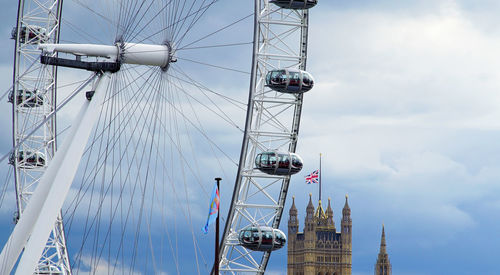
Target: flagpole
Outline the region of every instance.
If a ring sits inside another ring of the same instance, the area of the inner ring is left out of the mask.
[[[319,171],[319,201],[321,201],[321,159],[322,155],[320,152],[320,156]]]
[[[219,206],[217,210],[218,211],[216,221],[215,241],[215,248],[214,267],[214,274],[219,275],[219,224],[220,204],[220,184],[221,178],[218,177],[214,179],[217,181],[217,189],[219,193]]]

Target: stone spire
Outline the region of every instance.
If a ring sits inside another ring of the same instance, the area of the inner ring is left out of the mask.
[[[346,193],[345,199],[345,203],[344,207],[342,211],[343,215],[343,217],[348,216],[350,216],[351,212],[351,210],[348,203],[348,196]]]
[[[383,224],[380,246],[380,249],[375,267],[375,275],[392,275],[392,269],[386,247],[386,243],[385,228]]]
[[[297,215],[298,217],[298,212],[296,207],[295,204],[295,198],[293,195],[292,200],[293,198],[292,205],[289,210],[289,215],[288,226],[289,236],[298,232],[299,223],[298,220]]]
[[[312,231],[315,223],[314,222],[314,206],[312,202],[312,195],[310,192],[309,197],[309,202],[306,209],[305,226],[305,230],[308,231]]]
[[[342,262],[346,264],[342,268],[341,274],[352,274],[352,227],[351,210],[348,203],[348,196],[346,195],[345,203],[344,207],[342,211],[341,228],[341,242],[343,253]]]
[[[382,231],[380,247],[380,253],[378,254],[387,254],[386,249],[386,242],[385,231],[385,227],[383,224]]]
[[[314,212],[314,206],[312,202],[312,195],[310,192],[309,197],[309,202],[307,206],[306,210],[309,215],[309,213],[313,214]]]
[[[298,211],[295,205],[295,196],[292,196],[292,206],[290,208],[289,213],[290,215],[294,215],[297,216],[298,212]]]
[[[327,221],[327,225],[329,226],[333,226],[333,228],[335,228],[335,224],[333,218],[333,211],[331,205],[331,200],[332,199],[328,198],[328,206],[326,211]]]

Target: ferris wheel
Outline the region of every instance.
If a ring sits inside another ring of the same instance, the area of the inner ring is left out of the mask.
[[[13,107],[13,147],[8,161],[14,168],[17,209],[14,219],[16,226],[0,255],[0,273],[73,274],[106,270],[111,273],[162,273],[166,266],[174,266],[177,274],[196,273],[205,274],[211,270],[210,254],[201,250],[206,240],[199,236],[197,221],[209,194],[210,184],[201,179],[223,174],[226,179],[236,178],[235,183],[225,189],[233,191],[232,200],[225,203],[228,210],[219,256],[220,274],[263,274],[272,251],[281,248],[287,240],[284,234],[278,230],[291,176],[302,169],[302,160],[296,152],[303,97],[314,85],[313,77],[306,71],[309,10],[317,4],[317,0],[255,0],[253,6],[219,0],[122,1],[66,0],[62,17],[63,0],[19,0],[17,25],[12,32],[15,48],[13,87],[9,99]],[[249,93],[242,93],[242,82],[250,85]],[[242,135],[241,153],[235,153]]]

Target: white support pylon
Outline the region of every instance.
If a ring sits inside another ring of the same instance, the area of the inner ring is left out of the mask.
[[[33,273],[36,267],[41,254],[66,197],[68,193],[95,122],[99,114],[98,108],[103,104],[111,75],[106,73],[99,77],[92,100],[84,102],[67,138],[55,155],[41,179],[26,208],[0,255],[0,274],[10,274],[24,248],[24,253],[20,260],[15,274],[24,275]]]

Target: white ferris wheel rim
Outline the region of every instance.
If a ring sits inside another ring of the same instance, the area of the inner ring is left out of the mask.
[[[262,260],[263,264],[263,267],[259,269],[260,268],[256,269],[258,273],[262,272],[265,268],[267,263],[267,258],[268,260],[269,256],[268,254],[264,256],[264,260]],[[247,133],[249,129],[247,129],[244,134],[244,139],[243,137],[244,142],[248,142],[249,138]],[[160,65],[165,65],[165,61],[161,61],[163,59],[159,58],[155,58],[155,60],[161,59],[158,61],[162,64]],[[224,239],[222,242],[230,243],[231,241],[232,240]],[[253,51],[253,59],[255,59],[257,53]],[[273,226],[277,226],[279,225],[279,221],[278,220],[277,224],[272,224]],[[255,22],[254,23],[254,30],[256,27],[257,21]],[[246,147],[249,145],[247,144],[243,144],[242,147]],[[305,67],[305,59],[303,64],[303,70]],[[154,63],[156,64],[147,64],[150,65],[159,65],[161,64]],[[259,6],[261,1],[257,0],[256,0],[255,3],[259,2]],[[240,159],[244,159],[246,157],[240,156]],[[298,132],[298,122],[297,125],[297,129],[296,129]],[[294,136],[294,141],[295,143],[296,139]],[[244,170],[240,168],[239,170],[243,171]],[[233,206],[235,202],[236,203],[237,202],[233,201]],[[298,118],[300,119],[300,113]],[[295,148],[295,145],[291,146]],[[283,200],[285,199],[283,198],[279,198]],[[229,269],[225,271],[230,271],[230,269]],[[238,174],[238,178],[240,177]],[[281,213],[278,214],[281,215]],[[294,148],[293,151],[295,150]]]

